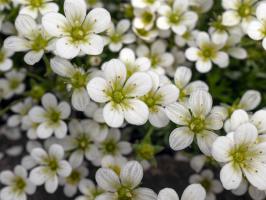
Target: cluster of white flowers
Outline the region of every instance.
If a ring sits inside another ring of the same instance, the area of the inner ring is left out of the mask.
[[[266,50],[266,2],[262,0],[225,0],[214,2],[220,6],[220,13],[208,24],[204,17],[215,5],[213,0],[132,0],[127,2],[98,0],[0,0],[0,124],[0,139],[4,136],[18,144],[3,150],[0,144],[0,200],[27,200],[28,196],[38,192],[38,187],[44,186],[46,192],[54,194],[61,185],[65,195],[76,200],[179,200],[178,192],[166,185],[164,189],[155,192],[154,186],[142,187],[143,172],[156,166],[156,154],[165,149],[177,152],[176,160],[184,162],[189,158],[191,167],[196,173],[188,178],[189,185],[182,194],[180,200],[213,200],[225,189],[239,196],[248,192],[252,199],[263,200],[266,196],[266,109],[258,108],[265,97],[255,87],[245,91],[234,102],[217,100],[216,89],[210,83],[213,66],[217,66],[218,76],[229,76],[233,81],[238,74],[226,75],[224,68],[230,68],[230,62],[244,63],[250,53],[245,47],[247,41],[256,45],[260,52]],[[21,156],[23,152],[22,160],[17,161],[14,169],[2,169],[1,158]],[[220,178],[215,176],[212,168],[220,168]],[[253,41],[262,40],[262,45]]]

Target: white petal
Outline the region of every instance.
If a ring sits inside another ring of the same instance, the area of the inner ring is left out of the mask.
[[[266,7],[266,3],[265,2],[261,2],[258,6],[256,10],[256,14],[257,18],[261,21],[264,21],[266,18],[266,12],[265,14]]]
[[[149,92],[152,87],[152,83],[151,79],[149,75],[143,72],[136,72],[128,79],[124,87],[124,90],[127,91],[126,96],[129,97],[136,97],[145,95],[148,91]]]
[[[186,107],[181,104],[177,103],[173,103],[173,104],[166,106],[165,110],[166,114],[171,121],[179,125],[187,125],[191,118],[191,115],[189,111]]]
[[[102,188],[107,191],[114,192],[115,192],[118,187],[120,186],[120,182],[118,177],[116,173],[110,169],[104,168],[100,168],[96,173],[95,178],[98,185]]]
[[[64,101],[62,102],[60,102],[58,106],[58,109],[61,115],[61,117],[60,115],[61,119],[67,119],[69,116],[71,112],[71,109],[68,103]]]
[[[225,189],[230,190],[238,188],[242,180],[242,174],[241,170],[238,165],[234,165],[233,163],[228,163],[221,169],[220,176],[221,181]]]
[[[194,92],[193,92],[190,97],[189,100],[189,106],[194,116],[206,116],[211,110],[213,102],[212,99],[211,95],[207,92],[203,90],[198,90]]]
[[[174,79],[175,81],[175,83],[179,89],[183,89],[190,81],[192,76],[192,70],[187,67],[185,67],[181,66],[183,67],[178,67],[175,73]]]
[[[128,142],[119,142],[118,145],[119,150],[121,153],[121,154],[125,155],[129,154],[132,150],[131,144]]]
[[[141,200],[157,200],[157,196],[153,190],[146,188],[139,188],[135,190],[134,191],[134,195],[136,199]]]
[[[102,103],[104,103],[108,101],[109,99],[105,92],[108,88],[108,85],[105,79],[98,77],[96,77],[89,82],[87,86],[87,90],[90,96],[90,98],[97,102]]]
[[[266,110],[260,110],[255,113],[254,114],[251,118],[252,125],[253,124],[254,124],[258,130],[258,133],[265,133],[266,131]]]
[[[228,51],[229,55],[233,57],[234,58],[239,59],[243,59],[247,58],[248,55],[246,50],[243,48],[237,47],[233,47],[235,48],[230,48]]]
[[[228,38],[228,36],[227,32],[223,31],[216,31],[214,32],[213,32],[211,36],[212,36],[212,39],[215,44],[225,44]]]
[[[37,26],[37,25],[34,19],[28,15],[19,15],[16,19],[15,24],[16,28],[21,35],[28,37],[30,37],[30,35],[34,34],[34,32],[38,29]]]
[[[168,21],[168,18],[164,16],[162,16],[158,18],[156,22],[157,27],[160,29],[164,30],[168,30],[170,27],[170,25]]]
[[[222,23],[227,26],[235,26],[239,24],[241,19],[237,12],[232,10],[228,10],[230,11],[225,11],[222,16]]]
[[[124,115],[122,109],[120,105],[117,105],[114,107],[111,102],[106,105],[105,106],[103,110],[103,116],[106,123],[110,126],[116,128],[121,127],[124,121]]]
[[[48,138],[52,135],[53,131],[53,130],[48,123],[43,123],[39,125],[37,129],[37,134],[40,139],[44,139]]]
[[[69,159],[69,162],[73,168],[79,167],[82,163],[84,159],[83,152],[79,150],[75,151],[71,154],[71,155]]]
[[[42,104],[46,110],[47,109],[53,108],[57,106],[57,100],[55,96],[51,93],[46,93],[42,98],[41,100]]]
[[[56,128],[54,128],[54,130],[56,138],[61,139],[65,137],[67,133],[67,126],[65,122],[64,121],[60,121]]]
[[[206,73],[210,71],[212,67],[212,64],[210,60],[204,60],[206,61],[202,60],[198,60],[196,63],[196,69],[201,73]]]
[[[26,40],[22,38],[20,38],[16,36],[11,36],[6,39],[5,39],[4,43],[4,47],[11,50],[16,51],[26,51],[30,49],[29,42]]]
[[[266,51],[266,38],[264,38],[262,44],[263,47]]]
[[[123,85],[126,79],[127,73],[125,65],[120,60],[116,59],[113,59],[103,64],[102,69],[104,72],[105,77],[108,83],[110,82],[113,83],[117,83],[117,82]]]
[[[55,3],[46,3],[43,5],[44,6],[40,8],[40,12],[43,16],[44,15],[47,13],[54,12],[58,12],[59,9],[57,4]]]
[[[84,111],[89,103],[89,97],[87,92],[85,88],[81,88],[79,89],[75,89],[73,92],[71,100],[73,106],[76,110],[80,111]]]
[[[56,53],[61,57],[68,59],[72,59],[78,55],[80,51],[80,47],[72,44],[70,41],[70,38],[66,37],[64,37],[57,40],[56,45]]]
[[[125,33],[130,27],[130,21],[126,19],[122,19],[124,20],[119,21],[117,25],[117,32],[121,33]]]
[[[111,18],[110,14],[106,9],[100,8],[96,8],[89,12],[85,20],[87,24],[93,24],[93,32],[98,33],[100,33],[108,29],[109,26],[111,22]]]
[[[47,153],[41,148],[34,148],[31,152],[31,156],[35,161],[39,163],[43,163],[43,160],[48,157]]]
[[[213,62],[219,66],[219,67],[224,68],[228,66],[229,64],[229,57],[227,53],[223,52],[218,52],[216,56],[213,60]]]
[[[199,56],[198,57],[199,49],[195,47],[192,47],[188,48],[185,52],[186,58],[191,61],[195,61],[198,60]]]
[[[169,120],[166,114],[165,115],[165,111],[162,106],[158,106],[154,108],[157,111],[150,111],[149,118],[150,123],[154,126],[158,128],[165,127],[169,122]]]
[[[14,180],[15,176],[14,175],[11,171],[9,171],[5,170],[7,171],[3,171],[0,173],[0,177],[1,183],[2,183],[6,185],[11,185],[13,180]]]
[[[70,0],[65,0],[64,5],[64,12],[68,21],[70,21],[70,23],[74,25],[76,23],[77,25],[77,21],[80,25],[84,21],[86,14],[87,7],[85,1],[83,0],[74,0],[76,1]]]
[[[59,162],[60,169],[59,167],[58,174],[62,177],[66,177],[70,175],[71,174],[71,170],[72,170],[70,165],[67,161],[64,160],[62,161]]]
[[[190,131],[187,127],[181,127],[173,130],[169,138],[169,143],[171,148],[176,151],[184,149],[188,147],[193,141],[194,137],[194,133]]]
[[[94,34],[91,34],[89,37],[88,41],[86,43],[82,43],[80,46],[82,51],[87,54],[90,55],[100,55],[103,51],[104,45],[104,41],[102,37],[98,35]]]
[[[170,200],[179,200],[178,193],[177,195],[176,191],[170,188],[166,188],[161,190],[160,191],[158,195],[158,200],[167,200],[165,199]]]
[[[45,30],[52,36],[58,37],[62,35],[63,35],[64,31],[63,31],[66,24],[67,24],[67,20],[66,19],[62,14],[53,12],[49,12],[51,13],[48,13],[42,17],[42,24]]]
[[[204,188],[199,184],[192,184],[188,186],[184,191],[182,195],[181,200],[204,200],[206,197],[206,192]]]
[[[20,15],[27,15],[35,19],[37,18],[38,14],[38,9],[34,8],[33,8],[30,6],[24,6],[26,7],[22,7],[19,12]]]
[[[197,44],[200,48],[204,48],[205,45],[210,43],[211,39],[210,41],[210,37],[208,33],[204,32],[199,32],[197,35],[196,42],[197,40]]]
[[[33,169],[30,173],[29,178],[31,182],[38,186],[39,185],[45,184],[43,183],[47,180],[48,176],[43,172],[46,170],[45,167],[37,167]]]
[[[264,38],[263,31],[262,33],[263,28],[264,28],[262,23],[258,21],[252,21],[248,27],[247,34],[248,32],[248,36],[254,40],[261,40]]]
[[[205,125],[206,129],[211,130],[218,130],[222,128],[223,126],[223,119],[220,114],[215,113],[211,113],[210,116],[209,114],[205,121]]]
[[[243,110],[237,110],[233,112],[230,119],[230,129],[234,131],[235,130],[242,124],[247,123],[249,121],[249,117],[247,113]]]
[[[228,162],[230,159],[230,152],[234,147],[233,141],[228,137],[224,136],[219,136],[213,144],[212,153],[212,157],[213,155],[214,159],[220,162]]]
[[[49,149],[49,154],[50,156],[54,156],[57,160],[61,160],[63,158],[64,154],[64,150],[62,146],[57,144],[53,144]]]
[[[133,188],[137,187],[140,183],[143,177],[143,169],[141,165],[136,161],[129,161],[131,162],[127,162],[127,163],[122,169],[120,173],[120,177],[121,181],[124,186],[127,186],[133,189]]]
[[[55,73],[61,76],[66,77],[71,77],[71,76],[74,72],[75,69],[74,68],[72,64],[67,60],[59,57],[55,57],[50,60],[51,68]]]
[[[24,57],[24,61],[29,65],[33,65],[40,61],[43,56],[44,52],[44,50],[39,50],[41,51],[29,51]]]
[[[239,104],[241,107],[241,108],[246,110],[249,111],[254,109],[260,104],[261,100],[261,96],[260,92],[259,92],[255,90],[250,90],[246,92],[242,97]]]
[[[13,61],[10,59],[6,59],[2,62],[0,62],[0,71],[7,71],[11,69],[13,65]]]
[[[173,5],[173,9],[176,10],[180,11],[181,12],[187,11],[189,5],[189,1],[187,0],[175,0]]]
[[[206,131],[203,131],[199,134],[197,134],[197,141],[199,148],[205,155],[210,156],[211,156],[212,146],[214,142],[217,138],[218,136],[214,133],[210,131],[204,130]]]
[[[158,90],[156,94],[160,95],[162,98],[163,99],[159,102],[157,103],[161,103],[163,105],[167,105],[175,102],[178,98],[179,94],[179,90],[175,85],[171,84],[168,84],[161,86]]]
[[[265,199],[266,195],[265,191],[259,190],[255,187],[251,185],[248,189],[248,192],[249,194],[252,198],[253,199],[257,200],[261,200]]]
[[[45,188],[46,192],[50,193],[50,194],[55,192],[57,190],[58,186],[58,177],[56,176],[51,176],[53,177],[49,177],[49,178],[45,183]]]
[[[247,124],[243,124],[238,127],[235,132],[234,137],[235,144],[243,145],[244,144],[249,144],[255,142],[257,139],[258,135],[256,127],[253,124],[249,123],[245,123]]]
[[[131,100],[127,100],[128,107],[125,108],[124,113],[125,118],[128,123],[136,125],[141,125],[145,124],[148,119],[149,111],[147,106],[146,105],[146,104],[139,100],[135,99],[129,99]]]

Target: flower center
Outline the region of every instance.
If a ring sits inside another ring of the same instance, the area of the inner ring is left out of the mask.
[[[179,12],[171,12],[168,17],[169,22],[172,24],[178,24],[180,22],[181,18]]]
[[[20,81],[15,79],[13,79],[9,81],[9,87],[13,90],[14,90],[20,85]]]
[[[117,192],[118,200],[132,200],[133,198],[132,190],[129,188],[122,186],[123,187],[119,188]]]
[[[79,22],[77,22],[78,25],[75,26],[71,28],[70,32],[70,36],[71,36],[73,42],[78,42],[84,40],[87,34],[87,33],[81,25],[80,24],[79,26]]]
[[[103,151],[108,154],[113,154],[113,155],[115,154],[117,150],[117,146],[116,142],[112,140],[107,140],[109,141],[105,141],[103,144]]]
[[[91,140],[84,134],[81,135],[81,136],[76,139],[77,144],[79,149],[85,150],[90,146],[91,142]]]
[[[114,92],[113,90],[112,96],[112,100],[116,103],[120,103],[125,99],[125,95],[124,95],[122,90],[115,90]]]
[[[16,192],[20,193],[24,191],[26,187],[26,183],[24,179],[20,177],[16,177],[14,181],[14,185],[13,188],[14,192]]]
[[[49,157],[51,158],[48,158],[47,164],[48,166],[52,172],[56,172],[57,171],[59,167],[57,159],[53,157]]]
[[[145,143],[141,144],[137,147],[137,150],[136,150],[139,157],[145,160],[151,160],[154,158],[155,150],[155,149],[151,144]]]
[[[225,31],[226,29],[226,25],[225,27],[222,23],[222,17],[217,17],[219,18],[215,21],[211,23],[211,27],[212,25],[216,30],[221,31]]]
[[[190,121],[189,126],[190,130],[195,133],[200,133],[203,129],[204,131],[205,125],[205,120],[200,118],[194,118]]]
[[[42,6],[44,2],[42,1],[44,0],[29,0],[29,5],[34,8],[38,8]]]
[[[238,9],[238,14],[242,17],[247,17],[251,15],[252,13],[252,5],[246,4],[244,4],[244,3],[240,5]]]
[[[215,57],[216,52],[214,47],[210,44],[205,44],[207,45],[204,45],[199,53],[199,56],[205,60],[208,60]]]
[[[150,57],[151,63],[151,67],[154,68],[157,66],[160,61],[160,59],[158,55],[151,55]]]
[[[41,34],[40,34],[36,36],[31,45],[32,50],[37,51],[42,50],[48,45],[48,41],[47,40],[43,38]]]
[[[119,34],[117,33],[113,33],[115,34],[111,35],[110,40],[114,43],[118,43],[122,40],[122,36]]]
[[[85,74],[79,71],[77,71],[71,78],[71,83],[74,88],[81,88],[86,86],[88,80],[87,79],[87,74]]]
[[[59,122],[61,115],[61,113],[56,110],[52,108],[50,108],[47,113],[47,116],[46,116],[49,121],[51,122],[49,123],[55,123]]]
[[[144,12],[143,12],[141,17],[143,22],[145,23],[143,24],[147,24],[150,23],[153,19],[153,14],[150,12],[146,11]]]
[[[74,185],[78,184],[81,179],[81,175],[80,172],[76,170],[72,170],[71,174],[66,178],[67,183],[72,184],[70,185]]]

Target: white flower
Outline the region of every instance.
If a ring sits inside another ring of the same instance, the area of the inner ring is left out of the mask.
[[[169,140],[170,145],[172,149],[177,150],[181,150],[187,147],[193,142],[194,136],[196,136],[198,145],[201,151],[206,155],[211,155],[211,148],[213,143],[217,136],[212,130],[218,130],[222,128],[223,122],[220,115],[214,114],[211,113],[212,105],[212,99],[211,95],[207,92],[203,90],[197,90],[191,94],[187,107],[179,103],[175,103],[170,105],[166,107],[166,113],[170,120],[179,125],[181,125],[181,127],[174,129],[171,134]]]
[[[5,76],[7,81],[2,81],[2,84],[6,84],[8,85],[2,87],[7,87],[7,92],[6,90],[5,98],[8,99],[14,96],[15,95],[19,95],[23,93],[25,89],[25,85],[24,81],[26,74],[24,69],[18,71],[17,70],[13,70],[9,72],[5,73]]]
[[[54,0],[18,0],[16,1],[22,5],[22,6],[19,13],[22,14],[28,15],[35,19],[38,17],[38,13],[39,14],[43,15],[49,12],[57,12],[59,9],[57,4],[52,2]]]
[[[153,43],[152,44],[150,48],[149,48],[145,45],[140,45],[136,50],[136,52],[139,57],[144,57],[142,56],[149,58],[151,62],[151,69],[153,70],[160,75],[164,74],[165,72],[165,68],[169,68],[174,62],[174,58],[172,54],[168,52],[167,51],[167,44],[165,41],[161,40],[158,40]]]
[[[97,102],[102,103],[106,103],[103,109],[103,115],[106,122],[109,126],[114,127],[120,127],[123,123],[125,118],[128,123],[138,125],[142,125],[147,121],[149,112],[147,105],[137,98],[146,94],[150,90],[152,86],[152,82],[150,76],[143,72],[137,72],[132,75],[127,79],[127,73],[125,65],[121,61],[116,59],[113,59],[103,65],[102,68],[104,74],[104,78],[98,77],[94,78],[88,83],[87,88],[89,94],[92,99]]]
[[[81,181],[79,185],[79,189],[82,194],[74,199],[76,200],[91,200],[95,200],[97,196],[101,195],[104,192],[103,189],[102,189],[94,184],[91,180],[85,179]]]
[[[70,114],[71,110],[69,104],[66,102],[60,102],[58,105],[58,102],[56,98],[53,94],[49,93],[46,93],[42,98],[42,106],[44,107],[39,106],[35,106],[29,111],[29,115],[32,121],[38,123],[39,123],[39,125],[37,129],[37,133],[38,137],[42,139],[49,138],[54,133],[57,138],[64,138],[67,132],[67,126],[66,124],[63,120],[68,118]]]
[[[11,109],[15,114],[9,117],[7,122],[8,126],[12,127],[16,127],[17,126],[21,123],[22,123],[25,117],[27,117],[28,112],[32,107],[32,99],[30,98],[28,98],[23,101],[25,102],[20,102],[11,107]]]
[[[206,73],[210,71],[212,67],[212,62],[219,66],[219,67],[224,68],[228,66],[229,62],[229,58],[228,54],[222,51],[221,50],[224,45],[225,44],[216,44],[212,42],[208,34],[204,32],[200,32],[196,37],[197,47],[191,47],[187,49],[185,53],[187,58],[191,61],[196,61],[196,68],[199,72],[204,73]]]
[[[244,31],[246,31],[249,23],[254,19],[256,4],[258,0],[222,0],[222,5],[225,10],[227,10],[223,13],[222,17],[222,21],[224,25],[229,26],[235,26],[239,24],[242,26]]]
[[[97,146],[93,143],[95,142],[97,137],[99,137],[99,131],[100,127],[99,126],[96,122],[89,120],[83,120],[81,121],[73,120],[69,123],[69,127],[70,135],[65,137],[63,141],[62,142],[64,148],[69,154],[69,160],[70,164],[74,167],[76,167],[80,166],[83,162],[85,157],[86,159],[91,161],[99,157],[99,154]]]
[[[41,148],[36,148],[32,150],[31,155],[31,156],[35,161],[38,165],[33,169],[31,170],[30,175],[30,179],[34,184],[38,186],[44,184],[45,184],[45,190],[49,193],[54,193],[58,187],[58,177],[66,177],[70,175],[71,171],[72,170],[70,165],[67,161],[63,160],[64,155],[64,151],[62,147],[58,144],[54,144],[50,146],[48,153],[44,150]]]
[[[11,36],[7,38],[4,42],[4,47],[13,51],[18,52],[29,52],[24,56],[24,60],[27,64],[32,65],[40,61],[40,60],[43,56],[45,51],[50,51],[51,49],[51,45],[50,38],[39,25],[37,25],[33,18],[27,15],[20,15],[16,18],[15,25],[17,30],[19,34],[18,36]]]
[[[104,41],[102,37],[98,34],[104,31],[109,27],[111,20],[110,15],[108,11],[102,8],[96,8],[92,10],[86,15],[86,4],[84,0],[65,0],[64,5],[64,10],[66,17],[60,13],[50,12],[43,16],[42,21],[45,30],[51,35],[57,38],[56,45],[56,53],[60,56],[64,58],[71,59],[77,56],[81,52],[90,55],[98,55],[102,53],[104,46]]]
[[[245,92],[241,98],[240,102],[238,104],[237,108],[246,110],[247,111],[254,110],[261,102],[261,97],[262,99],[260,92],[259,92],[255,90],[249,90]]]
[[[215,200],[216,198],[216,196],[214,195],[221,193],[223,190],[222,184],[218,180],[214,179],[214,175],[212,171],[210,170],[203,170],[200,175],[198,174],[194,174],[189,177],[189,181],[191,184],[194,183],[198,183],[202,185],[205,189],[207,194],[206,196],[206,200]]]
[[[194,27],[198,19],[198,17],[196,13],[192,11],[188,11],[189,5],[189,0],[175,0],[172,9],[170,6],[166,5],[161,6],[158,10],[159,14],[161,15],[157,20],[157,26],[158,28],[163,30],[167,30],[171,28],[176,34],[181,35],[185,33],[188,27]]]
[[[208,12],[213,6],[214,2],[213,0],[189,0],[189,3],[192,8],[192,10],[195,10],[196,12],[201,14],[204,13]]]
[[[113,52],[118,52],[123,46],[123,44],[129,44],[133,43],[136,39],[135,35],[132,33],[127,33],[127,32],[130,28],[130,21],[126,19],[123,20],[119,21],[116,26],[116,28],[114,24],[111,24],[111,27],[108,29],[107,34],[107,41],[109,45],[109,49]]]
[[[26,194],[30,195],[34,193],[36,189],[35,185],[29,180],[27,176],[27,172],[25,168],[19,165],[15,167],[14,172],[6,170],[7,171],[2,171],[0,175],[0,180],[3,185],[7,185],[6,186],[5,188],[4,186],[0,192],[0,198],[3,200],[26,200],[27,198]]]
[[[181,197],[181,200],[205,200],[206,194],[206,192],[204,188],[199,184],[191,184],[185,189]],[[175,190],[174,190],[170,188],[166,188],[164,189],[163,189],[159,192],[157,200],[179,200],[179,197]]]
[[[177,68],[174,77],[174,82],[180,92],[179,95],[179,101],[183,103],[183,102],[187,102],[189,96],[194,92],[198,90],[203,90],[208,91],[209,89],[208,85],[204,82],[199,80],[197,81],[190,82],[192,77],[192,70],[187,67],[181,66]]]
[[[133,27],[137,29],[142,29],[148,31],[150,31],[154,25],[155,20],[156,18],[155,11],[153,9],[149,8],[144,8],[146,9],[134,9],[134,13],[135,17],[133,20]]]
[[[136,58],[135,52],[132,50],[128,48],[125,48],[121,50],[119,54],[119,59],[125,64],[127,71],[127,75],[130,76],[134,73],[137,72],[144,72],[149,70],[151,65],[151,61],[146,57],[140,57]]]
[[[89,173],[88,169],[84,166],[81,166],[77,168],[73,168],[70,175],[64,178],[64,186],[63,190],[65,195],[68,197],[72,197],[77,193],[80,182],[85,179],[88,175]]]
[[[143,199],[156,200],[157,196],[151,189],[138,187],[143,177],[143,168],[138,162],[134,161],[129,161],[121,170],[120,175],[118,175],[112,170],[108,168],[100,168],[96,173],[96,180],[99,186],[105,190],[106,192],[96,198],[96,200],[111,200],[109,199],[117,200],[124,199],[141,200]]]
[[[179,91],[175,85],[171,84],[161,84],[159,78],[159,76],[155,73],[150,72],[153,82],[153,86],[151,90],[144,96],[142,98],[144,102],[145,102],[149,109],[149,122],[154,126],[160,128],[166,126],[169,122],[169,120],[165,113],[164,108],[164,107],[173,103],[177,101],[179,95]]]
[[[261,190],[266,190],[266,177],[263,175],[266,173],[265,169],[266,147],[266,143],[261,143],[257,142],[258,132],[255,126],[249,123],[241,124],[237,129],[226,136],[221,136],[213,143],[212,156],[219,162],[225,163],[221,170],[220,175],[221,181],[225,189],[236,189],[240,184],[242,180],[244,175],[251,184]]]
[[[133,7],[138,8],[144,9],[147,8],[158,9],[161,4],[162,0],[131,0],[131,4],[132,2]]]
[[[175,43],[176,43],[178,47],[184,47],[186,45],[191,46],[195,46],[196,44],[195,39],[198,32],[197,30],[193,30],[193,28],[188,27],[188,29],[181,35],[175,35]]]
[[[239,43],[240,43],[242,37],[239,37],[239,35],[231,34],[228,38],[223,48],[223,51],[227,53],[232,57],[236,59],[246,59],[248,56],[248,54],[245,48],[242,48]]]
[[[127,163],[127,159],[124,157],[120,156],[116,156],[106,155],[108,156],[104,156],[101,162],[101,167],[105,168],[109,168],[116,172],[119,175],[123,166]]]
[[[73,66],[69,61],[59,57],[54,57],[56,58],[51,59],[50,64],[51,62],[51,69],[57,74],[67,79],[66,81],[67,83],[67,88],[73,89],[72,90],[71,103],[76,110],[80,111],[84,111],[86,107],[89,103],[90,99],[86,89],[86,86],[88,82],[89,78],[89,73],[84,71],[84,69]]]
[[[3,47],[0,50],[0,71],[7,71],[11,69],[13,65],[13,61],[9,58],[14,54],[14,52],[10,50]]]
[[[100,165],[104,157],[110,155],[116,157],[121,157],[121,156],[130,154],[132,150],[132,147],[130,143],[125,141],[120,141],[121,137],[121,133],[119,129],[110,129],[108,134],[106,138],[104,140],[97,143],[98,149],[99,147],[100,154],[96,161],[95,159],[94,162],[95,165]]]
[[[257,19],[251,22],[249,26],[248,27],[247,32],[249,36],[250,37],[255,40],[262,40],[262,44],[264,49],[266,50],[266,16],[265,12],[266,6],[266,2],[259,4],[256,11],[256,15]]]

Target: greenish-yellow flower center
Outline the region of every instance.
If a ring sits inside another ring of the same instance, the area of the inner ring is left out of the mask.
[[[123,186],[120,188],[119,188],[117,192],[118,200],[132,200],[133,198],[133,193],[131,189]]]
[[[201,51],[199,51],[199,57],[203,58],[201,59],[207,60],[211,59],[215,57],[217,52],[216,53],[216,49],[213,45],[209,44],[204,45],[201,49]]]
[[[47,165],[52,172],[56,172],[59,168],[58,161],[55,157],[49,157],[46,162],[47,164]]]
[[[37,51],[38,51],[42,50],[46,48],[48,44],[48,41],[44,38],[43,37],[41,34],[38,34],[34,39],[32,42],[31,46],[32,50]]]
[[[238,11],[239,16],[243,17],[247,17],[251,15],[253,11],[253,8],[251,4],[247,3],[243,3],[239,6]]]
[[[14,89],[18,88],[19,84],[20,86],[20,81],[16,79],[13,79],[9,81],[9,86],[12,90],[16,90]]]
[[[142,143],[144,144],[140,144],[137,148],[137,150],[136,150],[138,155],[141,159],[148,160],[152,160],[154,158],[155,150],[155,149],[151,144],[147,143]]]
[[[144,23],[146,24],[150,23],[153,19],[153,14],[150,12],[146,11],[144,12],[143,12],[141,17]]]
[[[79,71],[77,71],[71,78],[71,83],[74,88],[81,88],[86,86],[88,79],[88,78],[87,74],[83,73]]]
[[[201,118],[197,117],[195,118],[194,118],[190,121],[189,126],[190,130],[195,133],[199,133],[204,130],[205,126],[205,120]]]
[[[72,170],[71,174],[66,178],[67,183],[73,185],[74,185],[78,184],[81,179],[81,175],[79,171],[75,170]]]
[[[21,177],[17,176],[16,178],[15,176],[14,183],[14,184],[12,188],[14,192],[20,193],[24,192],[25,189],[27,185],[26,184],[25,180]]]
[[[83,134],[79,136],[76,140],[77,145],[79,149],[84,150],[88,149],[91,143],[91,141],[89,137],[87,135]]]
[[[51,108],[47,111],[46,116],[47,120],[48,119],[51,124],[53,124],[59,122],[61,118],[61,113],[53,108]]]
[[[123,102],[123,101],[125,98],[125,96],[122,90],[116,90],[114,91],[113,91],[112,95],[112,99],[115,103],[119,103]]]
[[[113,140],[108,140],[104,142],[102,146],[102,148],[104,152],[104,153],[108,154],[112,154],[112,155],[116,154],[117,150],[117,145],[115,141]]]
[[[44,2],[44,0],[29,0],[29,5],[34,8],[38,8],[42,6]]]
[[[151,55],[150,58],[151,62],[151,66],[152,68],[156,68],[156,67],[160,61],[160,59],[159,55],[153,54],[155,55]]]
[[[110,40],[114,43],[118,43],[121,42],[122,38],[122,35],[118,34],[119,33],[114,33],[114,34],[110,36]]]
[[[168,17],[168,19],[171,24],[175,24],[175,25],[180,23],[181,19],[180,13],[178,12],[171,12]]]

